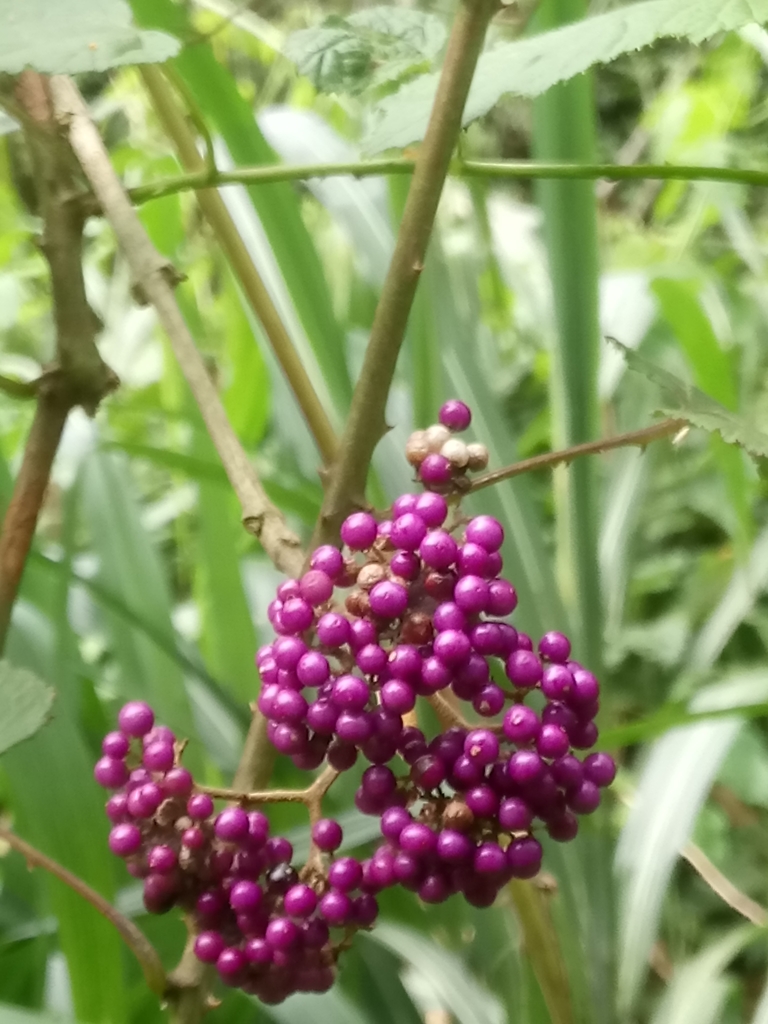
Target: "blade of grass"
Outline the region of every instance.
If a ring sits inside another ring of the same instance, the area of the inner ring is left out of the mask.
[[[557,327],[551,378],[551,400],[555,447],[568,446],[596,438],[599,424],[597,386],[599,329],[598,314],[598,244],[594,186],[589,182],[546,181],[537,184],[537,197],[544,214],[544,232],[551,272]],[[561,590],[578,626],[574,639],[577,657],[583,657],[595,672],[600,672],[603,629],[597,555],[597,530],[596,465],[585,462],[557,472],[554,481],[558,532],[558,556]],[[572,81],[558,85],[534,101],[533,143],[536,159],[590,162],[595,156],[595,116],[591,77],[585,74]],[[586,0],[543,0],[533,19],[538,32],[583,18],[587,10]]]
[[[276,184],[265,189],[251,188],[248,193],[269,240],[292,299],[311,344],[325,381],[330,389],[337,414],[346,409],[351,396],[351,385],[347,368],[344,335],[336,319],[324,273],[312,238],[303,222],[298,199],[290,185]],[[252,108],[241,95],[233,78],[215,58],[211,45],[196,38],[193,45],[188,45],[172,63],[184,80],[202,113],[223,139],[236,165],[267,165],[276,163],[275,155],[258,129]],[[196,35],[184,9],[170,0],[132,0],[131,5],[138,24],[167,31],[186,41]]]

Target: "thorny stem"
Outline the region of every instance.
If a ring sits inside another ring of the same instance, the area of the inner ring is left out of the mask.
[[[653,180],[714,181],[768,187],[768,174],[765,170],[697,165],[601,164],[578,164],[559,162],[519,161],[468,161],[454,160],[448,169],[451,175],[459,177],[517,180],[557,179],[618,181],[627,180]],[[243,167],[227,170],[207,169],[169,177],[134,188],[129,193],[132,203],[139,205],[145,202],[186,191],[239,184],[254,185],[342,176],[359,178],[384,175],[411,175],[417,161],[405,158],[385,158],[374,160],[316,164]],[[91,202],[88,211],[97,213],[98,207]]]
[[[349,413],[340,444],[339,457],[332,467],[312,546],[337,540],[341,522],[352,507],[364,505],[367,474],[374,448],[387,429],[385,418],[386,402],[424,261],[444,183],[461,126],[462,113],[489,23],[498,6],[497,0],[461,0],[452,29],[427,130],[417,158],[394,251],[378,303],[360,375],[354,390]]]
[[[150,989],[160,996],[164,995],[166,987],[165,971],[156,951],[136,925],[113,907],[105,898],[66,868],[37,849],[5,827],[0,826],[0,839],[23,856],[29,864],[43,869],[61,881],[94,907],[102,915],[112,923],[138,960]]]
[[[525,473],[544,468],[551,468],[579,457],[594,454],[599,454],[623,447],[635,446],[644,447],[650,442],[682,431],[688,425],[685,419],[669,418],[648,427],[592,442],[583,443],[558,451],[545,453],[475,477],[472,481],[469,491],[475,491]]]
[[[335,432],[298,352],[246,247],[241,234],[221,197],[215,189],[204,189],[197,192],[197,201],[239,281],[254,313],[259,320],[318,447],[323,463],[330,464],[336,455],[338,442]],[[194,138],[161,69],[148,65],[139,69],[164,129],[174,144],[180,160],[188,168],[195,169],[205,167]]]
[[[73,189],[71,152],[58,133],[48,93],[48,82],[36,72],[24,71],[17,80],[15,99],[23,110],[43,220],[40,248],[49,265],[56,336],[55,362],[37,383],[25,385],[3,378],[3,390],[22,398],[37,393],[37,408],[0,535],[0,653],[4,647],[13,608],[45,496],[55,454],[70,410],[79,404],[92,414],[103,397],[117,385],[117,378],[101,359],[95,341],[99,322],[87,302],[82,267],[82,213],[68,200]]]

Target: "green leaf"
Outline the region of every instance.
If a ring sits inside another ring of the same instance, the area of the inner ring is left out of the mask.
[[[351,15],[345,18],[333,15],[327,18],[320,27],[296,31],[286,41],[283,54],[295,63],[300,74],[307,76],[319,91],[358,93],[370,86],[402,80],[419,69],[428,70],[432,62],[444,45],[446,35],[443,23],[435,15],[405,8],[375,7]]]
[[[46,0],[29,0],[22,5],[10,0],[0,0],[0,72],[14,75],[29,67],[43,73],[73,74],[104,71],[119,65],[164,62],[179,51],[179,42],[163,32],[139,30],[133,23],[129,5],[121,0],[58,0],[54,5]]]
[[[46,723],[54,698],[54,690],[48,686],[34,674],[24,669],[15,667],[3,659],[0,663],[0,707],[2,711],[0,718],[0,754],[37,732]]]
[[[376,942],[391,950],[410,967],[412,975],[411,984],[406,979],[406,987],[424,993],[432,1006],[444,1009],[460,1024],[501,1024],[504,1018],[502,1006],[491,993],[478,983],[459,957],[438,945],[432,940],[412,929],[386,921],[377,923],[377,927],[365,936],[366,941]]]
[[[0,1024],[69,1024],[67,1019],[51,1013],[26,1010],[3,1002],[0,1006]]]
[[[691,703],[692,711],[734,711],[733,715],[672,730],[652,747],[642,769],[631,809],[617,846],[616,863],[622,888],[618,991],[618,1006],[626,1015],[635,1004],[647,968],[648,956],[657,931],[661,909],[671,874],[681,849],[689,838],[698,815],[722,762],[739,734],[743,721],[736,712],[740,705],[764,703],[768,698],[768,681],[761,670],[734,675],[721,683],[702,690]]]
[[[747,944],[765,934],[762,930],[753,926],[743,925],[731,931],[675,971],[674,976],[652,1019],[653,1024],[711,1024],[722,1019],[720,1015],[729,987],[723,973],[731,962]]]
[[[734,30],[751,23],[768,20],[768,0],[645,0],[523,40],[501,45],[484,54],[480,59],[464,112],[463,123],[467,124],[488,112],[505,92],[534,97],[598,64],[605,64],[624,54],[652,44],[657,39],[667,37],[685,38],[696,45],[722,31]],[[401,148],[423,138],[437,85],[437,74],[429,74],[409,83],[392,96],[384,98],[374,109],[363,147],[371,153],[393,148]]]
[[[691,425],[712,433],[718,433],[726,443],[739,445],[757,459],[768,458],[768,435],[747,419],[731,412],[704,392],[686,383],[668,371],[648,361],[615,339],[610,339],[622,352],[630,368],[659,386],[664,404],[660,411],[665,415],[683,420]]]

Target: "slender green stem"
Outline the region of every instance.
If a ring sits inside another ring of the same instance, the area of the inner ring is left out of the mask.
[[[26,382],[17,380],[0,374],[0,391],[16,399],[30,399],[35,397],[38,391],[39,381],[34,381]]]
[[[478,476],[472,482],[470,490],[475,491],[525,473],[545,468],[551,468],[583,456],[603,453],[623,447],[634,446],[643,447],[654,440],[677,433],[687,425],[685,420],[681,419],[668,418],[649,427],[593,442],[588,442],[557,451],[545,453]]]
[[[574,1024],[570,988],[561,953],[558,935],[547,904],[548,896],[528,881],[514,879],[508,884],[523,937],[524,948],[539,984],[553,1024]]]
[[[622,181],[627,180],[661,180],[714,181],[760,187],[768,187],[768,174],[766,170],[695,165],[645,164],[622,165],[566,162],[522,161],[467,161],[453,160],[449,174],[459,177],[491,178],[501,180],[530,180],[545,179]],[[341,176],[364,177],[386,175],[409,175],[414,172],[416,160],[404,158],[387,158],[352,162],[242,167],[227,171],[207,169],[165,178],[136,187],[128,193],[136,205],[180,192],[232,185],[253,185]]]
[[[462,0],[454,21],[425,137],[417,158],[394,251],[378,303],[363,364],[355,389],[337,460],[329,474],[325,496],[314,538],[315,542],[336,541],[341,522],[351,508],[365,503],[366,481],[373,450],[387,428],[385,420],[386,403],[426,253],[442,191],[461,126],[461,117],[489,23],[498,6],[497,0]]]
[[[161,997],[166,987],[165,971],[156,950],[134,923],[119,912],[100,894],[67,869],[6,828],[0,826],[0,839],[23,856],[29,865],[41,868],[61,881],[89,903],[115,927],[138,960],[150,989]]]
[[[202,187],[197,196],[200,207],[232,267],[254,312],[258,318],[318,446],[323,462],[330,465],[336,455],[338,438],[308,374],[234,222],[221,197],[215,190]],[[145,66],[141,73],[158,115],[183,164],[207,176],[211,175],[198,152],[195,140],[163,74],[157,67]]]

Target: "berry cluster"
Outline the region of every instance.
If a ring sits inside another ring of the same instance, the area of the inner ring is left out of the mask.
[[[535,833],[542,828],[556,841],[570,841],[578,832],[578,816],[593,813],[617,769],[610,755],[598,752],[577,756],[596,744],[600,686],[594,675],[571,658],[571,643],[561,632],[547,632],[536,644],[507,620],[518,604],[515,589],[502,575],[503,526],[491,516],[461,517],[458,505],[470,471],[487,466],[487,449],[454,437],[470,425],[471,413],[466,404],[454,400],[441,407],[440,423],[411,435],[405,453],[425,491],[399,496],[386,517],[355,511],[341,526],[342,549],[326,544],[313,551],[307,573],[281,584],[267,612],[277,637],[256,654],[262,686],[258,701],[272,745],[305,771],[327,763],[338,772],[351,770],[361,753],[367,763],[354,799],[359,812],[379,817],[382,842],[367,861],[335,856],[343,840],[339,824],[327,818],[313,825],[313,853],[300,874],[291,864],[293,850],[285,838],[271,837],[264,814],[232,806],[216,814],[211,796],[199,790],[179,760],[181,747],[143,703],[128,704],[119,715],[120,731],[108,734],[95,773],[98,783],[116,791],[107,803],[111,848],[144,883],[145,905],[155,913],[180,905],[195,920],[197,957],[216,966],[223,981],[276,1003],[295,991],[324,991],[332,984],[338,956],[355,930],[372,926],[378,913],[376,893],[399,884],[430,904],[460,893],[472,906],[489,906],[510,878],[532,878],[541,867],[542,847]],[[418,697],[433,700],[442,718],[456,723],[430,739],[413,722]]]
[[[114,792],[105,805],[111,824],[109,848],[125,860],[129,873],[143,881],[144,904],[150,913],[165,913],[177,905],[195,921],[195,953],[203,963],[214,964],[223,983],[242,988],[267,1003],[278,1003],[295,991],[324,992],[334,983],[337,956],[353,931],[373,925],[378,912],[377,903],[369,888],[361,889],[364,867],[352,857],[337,857],[326,867],[324,855],[338,851],[343,839],[341,827],[330,818],[316,822],[313,832],[316,860],[300,874],[292,865],[293,849],[287,838],[269,835],[269,821],[263,813],[230,806],[216,813],[211,796],[197,788],[189,771],[179,764],[180,747],[170,729],[155,725],[152,709],[142,701],[125,704],[119,715],[119,731],[107,734],[94,773],[98,783]]]
[[[570,841],[578,831],[577,815],[593,813],[600,801],[600,788],[612,783],[616,767],[608,755],[594,752],[581,761],[573,751],[590,749],[597,740],[598,680],[570,656],[570,642],[561,632],[546,633],[535,648],[530,638],[505,621],[518,604],[514,587],[501,576],[504,529],[491,515],[462,518],[435,489],[399,497],[384,520],[362,511],[350,515],[340,528],[344,550],[324,545],[313,552],[307,573],[280,586],[268,614],[278,638],[256,654],[263,685],[259,700],[273,745],[302,768],[316,768],[325,760],[339,772],[352,768],[360,752],[370,762],[354,799],[360,812],[382,816],[384,843],[366,868],[366,882],[375,890],[398,884],[414,889],[426,902],[438,902],[459,891],[476,905],[488,905],[509,877],[531,878],[540,869],[542,849],[533,833],[539,821],[555,841]],[[456,494],[458,478],[472,465],[466,456],[469,447],[449,434],[469,427],[471,412],[462,402],[451,401],[441,408],[440,423],[410,437],[407,454],[424,484]],[[480,719],[503,719],[483,727],[454,727],[428,742],[421,730],[404,722],[419,698],[446,693],[454,706],[466,703]],[[441,458],[451,472],[442,480],[429,469]],[[397,754],[408,768],[398,772]]]
[[[467,430],[471,422],[471,411],[466,404],[457,400],[450,400],[442,406],[439,416],[439,422],[425,429],[413,432],[406,443],[405,452],[408,462],[415,468],[418,479],[426,489],[443,493],[466,491],[468,484],[467,472],[483,469],[488,465],[489,454],[485,445],[478,443],[466,443],[452,435]]]

